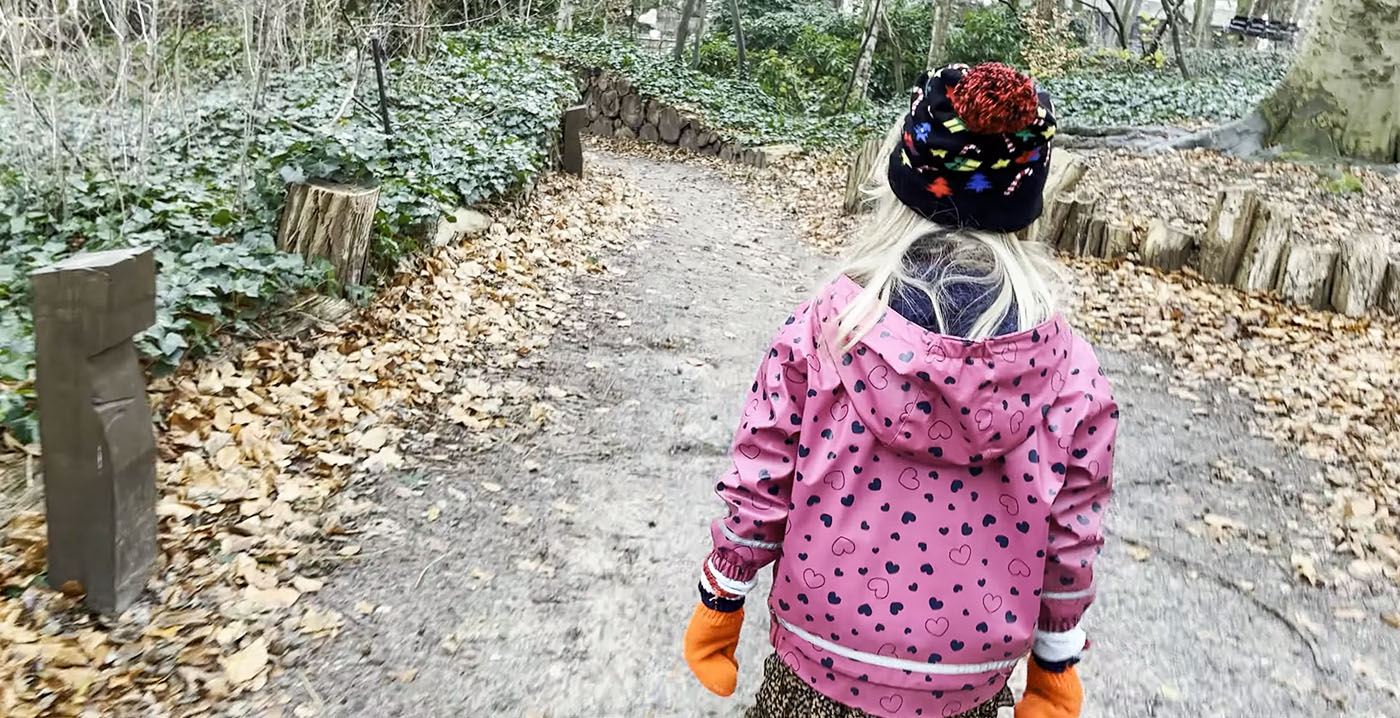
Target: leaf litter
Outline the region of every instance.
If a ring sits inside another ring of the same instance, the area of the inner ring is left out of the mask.
[[[347,619],[315,599],[336,562],[362,557],[359,524],[376,506],[360,496],[355,484],[406,464],[399,448],[415,417],[444,415],[471,432],[516,426],[529,430],[548,420],[559,391],[529,385],[513,377],[521,363],[547,346],[557,326],[571,318],[575,279],[608,271],[594,257],[622,245],[648,215],[646,197],[615,172],[601,168],[580,179],[558,174],[545,177],[527,199],[505,208],[486,233],[412,260],[369,305],[338,328],[320,323],[312,334],[236,345],[149,386],[159,437],[158,567],[144,600],[121,616],[94,616],[79,605],[81,591],[50,591],[44,583],[46,537],[42,511],[22,510],[7,523],[0,546],[0,716],[90,716],[306,715],[306,705],[287,710],[285,698],[259,694],[274,673],[297,666],[313,642],[336,637]],[[407,667],[392,677],[411,682],[417,672]]]

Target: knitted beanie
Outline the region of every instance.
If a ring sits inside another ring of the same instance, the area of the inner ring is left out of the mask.
[[[901,140],[890,159],[888,177],[892,192],[908,207],[933,222],[950,227],[1016,232],[1032,224],[1042,212],[1042,195],[1050,159],[1050,142],[1056,127],[1049,95],[1037,90],[1031,78],[1006,65],[991,63],[977,66],[952,65],[931,76],[921,75],[913,92],[910,112],[905,118]]]

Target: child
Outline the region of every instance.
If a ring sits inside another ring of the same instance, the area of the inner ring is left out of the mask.
[[[1082,692],[1074,666],[1087,642],[1079,620],[1095,596],[1091,566],[1102,544],[1100,525],[1107,500],[1118,411],[1094,354],[1057,312],[1050,282],[1056,270],[1042,249],[1012,237],[1039,216],[1055,125],[1048,99],[1023,75],[1004,65],[953,66],[919,80],[909,113],[890,135],[887,164],[873,190],[878,207],[841,273],[790,317],[771,345],[749,394],[732,452],[733,466],[716,487],[730,512],[712,525],[714,549],[704,564],[700,599],[684,639],[685,659],[704,686],[722,697],[734,692],[744,600],[761,568],[774,562],[770,638],[774,647],[750,718],[808,718],[995,716],[999,707],[1013,705],[1006,681],[1021,658],[1031,653],[1026,694],[1015,708],[1016,718],[1071,718],[1079,715]]]

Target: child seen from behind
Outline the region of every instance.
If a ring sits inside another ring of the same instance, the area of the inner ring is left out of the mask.
[[[713,551],[703,564],[700,597],[684,641],[685,658],[703,686],[722,696],[734,693],[744,603],[759,570],[773,563],[771,655],[751,718],[990,717],[1013,702],[1006,682],[1020,659],[1031,656],[1026,693],[1015,707],[1016,718],[1073,718],[1080,713],[1082,692],[1075,666],[1087,642],[1079,621],[1094,598],[1093,564],[1102,544],[1101,523],[1108,500],[1118,412],[1095,355],[1057,312],[1054,265],[1043,249],[1013,237],[1039,217],[1055,126],[1050,100],[1025,76],[1004,65],[953,66],[918,81],[908,113],[893,131],[871,189],[877,207],[837,277],[796,310],[773,340],[750,391],[733,445],[732,467],[716,486],[729,514],[712,525]]]

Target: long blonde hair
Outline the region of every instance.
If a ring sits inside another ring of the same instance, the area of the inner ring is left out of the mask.
[[[889,158],[901,137],[902,121],[892,128],[885,139],[880,154],[862,188],[866,202],[875,204],[874,212],[845,257],[840,272],[864,288],[839,314],[838,341],[846,350],[860,341],[882,317],[894,292],[923,292],[931,303],[937,324],[945,333],[950,325],[942,301],[950,284],[980,285],[993,299],[973,322],[965,338],[976,340],[993,336],[1003,325],[1014,304],[1017,328],[1024,331],[1047,320],[1059,309],[1055,288],[1059,278],[1059,268],[1043,244],[1019,240],[1010,234],[967,229],[952,229],[933,223],[912,211],[895,197],[887,180]],[[930,281],[920,269],[933,261],[942,270]]]

